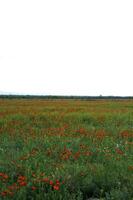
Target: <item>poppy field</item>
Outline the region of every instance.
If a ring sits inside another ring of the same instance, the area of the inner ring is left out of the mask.
[[[0,99],[0,199],[27,200],[76,200],[87,200],[91,199],[108,200],[133,200],[133,100],[92,100],[88,101],[84,100],[64,100],[22,99]]]

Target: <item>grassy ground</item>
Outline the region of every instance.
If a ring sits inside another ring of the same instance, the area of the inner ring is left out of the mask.
[[[44,199],[49,200],[64,200],[73,199],[82,200],[93,198],[112,200],[133,200],[133,100],[117,100],[113,101],[109,100],[86,101],[74,100],[14,100],[0,100],[0,101],[0,199],[27,200],[40,200]]]

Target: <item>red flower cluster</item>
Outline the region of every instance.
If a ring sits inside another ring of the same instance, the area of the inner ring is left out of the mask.
[[[0,179],[4,180],[3,181],[8,179],[8,175],[4,173],[0,173]]]
[[[52,180],[47,179],[49,178],[45,178],[41,180],[43,181],[42,182],[48,183],[48,184],[52,186],[54,190],[59,190],[60,188],[60,184],[59,180],[56,180],[55,184]]]
[[[56,180],[56,183],[53,187],[54,190],[59,190],[60,188],[60,184],[59,180]]]
[[[26,178],[25,176],[19,176],[17,181],[19,184],[19,186],[26,186],[27,185]]]

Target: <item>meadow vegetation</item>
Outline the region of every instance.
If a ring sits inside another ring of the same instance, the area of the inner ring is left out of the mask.
[[[91,198],[96,198],[102,200],[133,200],[133,100],[97,100],[93,101],[56,99],[52,100],[30,99],[0,99],[0,199],[27,200],[76,200],[87,200]]]

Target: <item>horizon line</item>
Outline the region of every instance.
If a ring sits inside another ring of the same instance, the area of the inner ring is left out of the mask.
[[[118,97],[123,98],[133,98],[133,96],[129,95],[101,95],[103,94],[97,95],[76,95],[70,94],[72,95],[67,95],[63,94],[65,95],[51,94],[31,94],[27,93],[23,94],[7,93],[0,93],[0,96],[21,96],[19,97],[24,96],[28,96],[33,97],[31,96],[36,97],[82,97],[80,98],[84,97],[88,98],[95,97],[93,98],[97,97],[102,98],[106,97],[104,98],[109,97],[116,97],[120,98]]]

